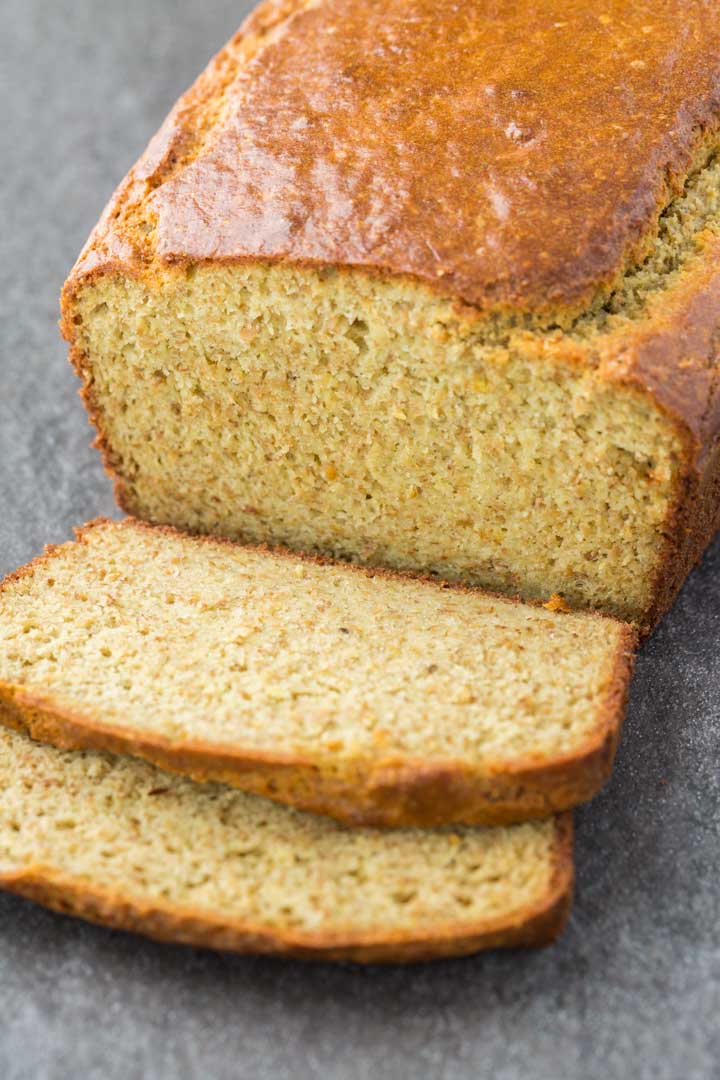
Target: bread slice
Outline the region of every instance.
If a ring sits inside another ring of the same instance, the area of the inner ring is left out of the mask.
[[[453,4],[440,0],[272,0],[259,8],[176,107],[113,199],[64,287],[63,326],[106,463],[126,511],[156,522],[394,568],[418,570],[531,599],[561,594],[571,605],[601,609],[649,629],[665,610],[720,522],[720,395],[717,391],[720,320],[720,20],[709,17],[707,0],[671,0],[599,14],[595,0]]]
[[[366,962],[423,960],[501,946],[545,944],[558,935],[569,908],[572,884],[571,822],[569,817],[508,827],[386,831],[350,830],[327,819],[306,815],[220,785],[203,785],[162,773],[149,764],[90,751],[64,752],[34,743],[22,734],[0,731],[0,886],[61,911],[159,939],[227,950]]]
[[[546,815],[592,797],[608,777],[619,733],[632,658],[633,631],[611,619],[526,605],[474,591],[175,533],[129,520],[118,523],[100,519],[79,531],[78,541],[58,547],[8,579],[0,590],[0,719],[61,747],[107,749],[134,754],[200,779],[214,779],[353,823],[427,826],[449,822],[500,823]]]

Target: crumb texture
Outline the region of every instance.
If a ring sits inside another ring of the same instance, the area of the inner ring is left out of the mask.
[[[387,941],[395,935],[420,936],[515,924],[550,901],[558,859],[558,826],[552,821],[497,829],[407,830],[388,832],[348,829],[321,818],[304,815],[219,785],[202,785],[167,775],[146,764],[92,752],[60,753],[10,731],[1,731],[0,744],[0,880],[27,871],[86,890],[101,889],[113,896],[118,907],[133,902],[171,913],[191,909],[223,924],[241,923],[258,931],[297,932],[319,940],[368,936]]]
[[[458,760],[480,773],[557,761],[602,740],[608,726],[618,722],[624,686],[615,686],[626,628],[610,619],[554,612],[470,592],[177,535],[130,522],[98,524],[6,584],[0,594],[0,679],[98,727],[116,724],[130,732],[235,750],[310,760],[340,772],[354,761],[439,763]]]
[[[637,391],[598,379],[594,369],[577,362],[578,345],[541,339],[522,329],[501,340],[475,326],[459,323],[451,305],[408,285],[286,267],[205,267],[185,272],[168,270],[151,283],[120,275],[101,278],[77,296],[88,401],[95,414],[109,463],[121,478],[119,493],[126,510],[152,521],[254,541],[275,543],[365,563],[429,572],[533,599],[560,592],[573,605],[599,608],[631,620],[649,606],[677,493],[682,451],[672,421]]]

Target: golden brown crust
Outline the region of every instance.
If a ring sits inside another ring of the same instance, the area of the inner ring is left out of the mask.
[[[695,567],[720,527],[720,441],[716,440],[714,447],[708,452],[703,468],[688,468],[680,495],[666,527],[666,548],[657,575],[657,583],[653,605],[646,615],[642,633],[649,633],[672,604],[690,571]]]
[[[546,0],[519,8],[514,0],[455,6],[434,0],[297,0],[261,6],[180,103],[136,171],[123,200],[143,204],[141,219],[154,225],[151,245],[126,215],[105,222],[106,256],[126,258],[128,252],[151,254],[162,262],[266,259],[304,265],[348,266],[413,278],[482,310],[578,311],[617,279],[627,262],[642,256],[663,206],[683,182],[720,113],[720,30],[705,0],[610,5],[603,15],[587,0]],[[97,250],[83,269],[97,265]]]
[[[359,757],[348,760],[288,753],[247,750],[200,741],[175,742],[155,734],[143,734],[116,724],[102,724],[23,687],[0,682],[0,723],[64,750],[93,749],[129,754],[199,781],[216,780],[306,811],[324,814],[350,824],[384,827],[433,826],[455,822],[498,825],[546,817],[592,799],[609,779],[622,724],[636,641],[632,629],[619,624],[618,646],[611,665],[607,694],[598,712],[595,731],[582,748],[549,761],[493,762],[477,769],[461,761],[443,760],[436,763],[408,758]],[[134,527],[171,535],[183,535],[168,527],[154,527],[136,521],[120,522],[98,519],[76,531],[81,544],[93,529]],[[0,593],[9,582],[32,573],[34,567],[53,557],[54,547],[0,584]],[[343,569],[348,573],[402,579],[404,574],[352,566]],[[327,564],[321,558],[281,551],[274,554],[290,560]],[[466,587],[425,579],[429,587],[471,593]],[[235,545],[228,541],[199,537],[184,537],[186,543]]]
[[[571,906],[573,885],[572,820],[569,814],[557,818],[553,873],[545,899],[529,909],[472,926],[443,926],[423,935],[410,932],[393,934],[345,932],[304,934],[247,924],[195,908],[177,907],[169,903],[123,893],[60,874],[48,867],[34,866],[0,873],[0,887],[56,910],[113,928],[142,934],[155,940],[235,952],[285,956],[322,961],[349,961],[361,963],[408,963],[469,954],[486,949],[539,946],[551,943],[561,933]]]
[[[646,316],[635,325],[623,323],[619,329],[601,339],[596,363],[599,378],[610,383],[629,386],[648,397],[678,424],[678,445],[685,453],[687,464],[699,473],[706,465],[720,431],[720,247],[720,239],[714,234],[705,234],[699,241],[699,256],[693,259],[671,291],[655,298]]]
[[[650,604],[638,621],[642,636],[650,632],[671,605],[689,572],[697,563],[720,526],[720,270],[720,239],[712,234],[703,239],[702,256],[668,297],[660,297],[653,307],[651,317],[631,333],[626,330],[611,337],[604,350],[598,371],[601,378],[631,387],[648,396],[675,422],[677,434],[678,457],[681,463],[677,496],[663,527],[665,543]]]

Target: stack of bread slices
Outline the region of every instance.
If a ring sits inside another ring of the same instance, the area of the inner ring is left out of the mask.
[[[595,794],[609,775],[622,717],[635,635],[610,617],[553,610],[433,581],[184,534],[130,520],[97,520],[5,581],[0,592],[0,718],[9,730],[0,736],[0,883],[58,908],[160,937],[229,948],[368,960],[403,960],[464,953],[488,946],[545,943],[557,934],[568,912],[572,884],[571,807]]]
[[[515,2],[452,6],[433,0],[267,0],[182,99],[113,198],[64,288],[62,325],[126,520],[93,520],[0,586],[0,886],[60,910],[161,939],[234,950],[365,961],[408,961],[552,941],[569,913],[573,876],[571,811],[607,782],[618,742],[638,632],[650,631],[719,524],[717,344],[720,322],[717,37],[697,3],[682,5],[687,35],[678,41],[676,4],[652,20],[625,10],[620,30],[592,5],[551,0],[519,18]],[[655,72],[674,70],[660,93]]]

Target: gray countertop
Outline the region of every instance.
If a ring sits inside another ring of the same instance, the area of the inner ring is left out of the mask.
[[[522,1078],[689,1078],[720,1077],[720,818],[718,768],[720,744],[720,544],[716,544],[640,657],[615,777],[604,794],[577,814],[577,901],[567,932],[556,947],[536,953],[496,954],[408,969],[337,968],[233,957],[153,944],[54,915],[12,897],[0,895],[0,1074],[4,1078],[246,1077],[251,1078],[492,1077],[496,1080]],[[178,95],[236,26],[249,5],[217,0],[2,0],[0,259],[0,574],[19,565],[93,515],[116,513],[56,327],[58,292],[64,276],[109,194]]]

